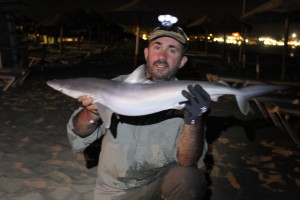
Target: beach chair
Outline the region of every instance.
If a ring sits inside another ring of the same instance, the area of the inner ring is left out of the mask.
[[[42,57],[33,56],[29,56],[29,62],[28,67],[30,68],[35,65],[39,64],[43,59]]]
[[[220,76],[216,74],[212,74],[208,73],[207,75],[206,73],[206,79],[209,81],[219,81],[226,82],[229,86],[234,87],[242,87],[250,85],[256,85],[269,84],[285,86],[290,87],[300,87],[300,83],[298,82],[280,81],[273,81],[263,80],[249,79],[234,77]]]
[[[287,93],[275,93],[253,98],[252,100],[255,104],[263,116],[267,121],[271,121],[278,129],[289,134],[294,143],[298,145],[300,144],[300,95],[294,92],[289,94]],[[241,87],[251,85],[266,84],[262,81],[258,80],[250,80],[238,78],[228,77],[221,77],[217,75],[213,74],[206,74],[207,81],[215,81],[222,82],[232,87]],[[268,83],[290,87],[300,88],[300,84],[296,82],[288,82],[268,81]]]
[[[25,68],[24,69],[20,68],[0,68],[0,88],[2,89],[2,93],[3,92],[7,91],[10,87],[15,86],[16,86],[23,83],[23,81],[27,78],[30,73],[30,70]]]
[[[268,95],[254,98],[253,100],[266,120],[271,120],[274,125],[280,130],[289,134],[293,142],[298,145],[300,144],[300,98],[298,95],[282,94],[271,94],[273,95]]]
[[[31,70],[27,68],[5,68],[2,66],[2,62],[1,53],[0,51],[0,87],[2,91],[3,92],[7,91],[10,87],[15,86],[19,84],[22,84],[25,79],[27,78],[30,73]]]
[[[0,87],[2,90],[2,92],[4,92],[14,83],[15,79],[16,78],[12,76],[0,75]]]

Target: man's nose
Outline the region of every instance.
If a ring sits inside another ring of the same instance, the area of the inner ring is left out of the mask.
[[[159,59],[164,60],[165,60],[166,56],[166,51],[165,50],[161,50],[159,53]]]

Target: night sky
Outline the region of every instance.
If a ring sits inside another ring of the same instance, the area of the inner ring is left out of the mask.
[[[148,0],[152,5],[160,9],[167,10],[169,11],[169,13],[177,15],[182,22],[188,19],[195,19],[204,15],[215,15],[225,13],[230,13],[238,17],[242,15],[242,10],[243,0],[231,0],[227,1],[223,0],[188,0],[184,1],[164,0]],[[130,0],[63,0],[41,0],[42,2],[38,6],[32,7],[30,11],[27,11],[28,15],[36,19],[42,19],[60,13],[66,12],[73,9],[80,8],[87,8],[96,10],[100,12],[105,12],[130,2]],[[246,11],[250,10],[259,5],[269,0],[246,0]]]
[[[241,17],[242,13],[243,4],[244,0],[187,0],[183,1],[165,0],[149,0],[150,3],[158,9],[167,10],[168,14],[171,14],[177,16],[180,24],[187,24],[188,21],[197,19],[205,15],[214,16],[222,14],[229,13],[237,17]],[[107,12],[120,6],[126,4],[132,0],[41,0],[41,3],[36,6],[32,7],[25,12],[28,16],[38,21],[48,18],[55,15],[55,14],[68,12],[77,8],[84,8],[91,9],[95,10],[99,12]],[[251,10],[264,3],[270,0],[245,0],[246,4],[246,12]],[[264,25],[262,26],[256,26],[254,30],[260,32],[260,33],[269,32],[270,28]],[[275,27],[274,31],[282,32],[283,26],[280,21],[279,23],[267,25],[271,27]],[[300,26],[291,25],[291,31],[293,31]]]

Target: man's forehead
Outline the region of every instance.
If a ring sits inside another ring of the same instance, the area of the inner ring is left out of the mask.
[[[158,38],[150,42],[150,44],[157,44],[169,46],[180,47],[182,44],[176,40],[170,37],[162,37]]]

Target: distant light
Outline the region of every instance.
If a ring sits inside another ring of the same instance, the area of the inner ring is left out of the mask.
[[[224,42],[224,38],[222,37],[216,37],[212,40],[215,42],[222,42],[223,43]]]
[[[147,34],[144,33],[142,36],[143,41],[144,40],[147,40],[148,39]]]
[[[295,34],[297,33],[293,33],[292,36],[294,38],[296,38],[297,35]]]
[[[278,41],[277,44],[279,46],[284,46],[284,42],[282,41]]]
[[[163,26],[167,26],[169,27],[176,23],[178,20],[176,17],[169,15],[160,15],[158,18],[158,19],[161,23]]]

